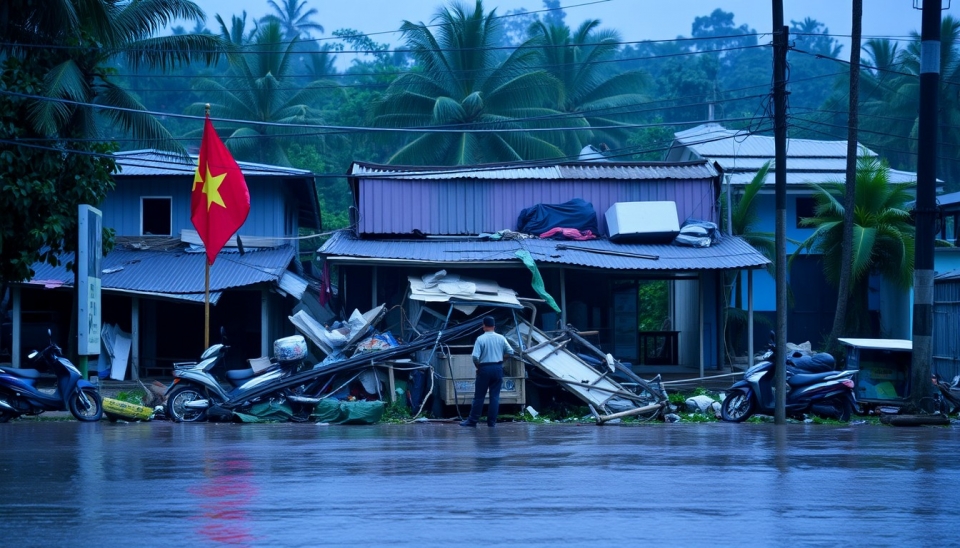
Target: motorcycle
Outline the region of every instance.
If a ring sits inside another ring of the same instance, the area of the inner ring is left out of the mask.
[[[833,357],[824,353],[813,356],[797,356],[787,359],[787,378],[786,413],[791,416],[801,418],[806,412],[845,422],[850,420],[851,414],[857,406],[853,377],[858,370],[833,371]],[[772,349],[763,354],[761,361],[745,371],[743,380],[736,382],[729,390],[721,406],[721,417],[728,422],[741,422],[756,414],[773,415],[776,402],[774,384],[775,368]]]
[[[935,373],[933,380],[934,384],[939,390],[940,411],[945,415],[949,415],[960,410],[960,376],[955,376],[951,382],[946,381],[939,373]]]
[[[174,422],[200,422],[206,420],[209,412],[213,410],[221,411],[226,404],[231,410],[241,410],[265,398],[284,398],[283,392],[262,394],[261,389],[276,381],[286,378],[298,370],[306,355],[306,342],[302,336],[297,335],[276,340],[274,344],[274,357],[269,367],[256,372],[251,368],[226,371],[228,386],[222,385],[211,372],[223,359],[230,347],[222,343],[213,345],[203,352],[199,363],[174,363],[174,379],[166,392],[165,415]],[[254,391],[261,394],[250,397]]]
[[[28,355],[28,359],[34,364],[54,373],[57,379],[56,388],[52,393],[41,391],[36,385],[41,375],[39,369],[0,368],[0,424],[23,415],[38,415],[46,411],[62,411],[69,410],[78,421],[93,422],[101,419],[103,412],[102,399],[96,387],[91,383],[83,378],[79,370],[66,358],[62,356],[62,350],[51,339],[47,348],[39,352],[35,350]],[[48,329],[48,336],[52,336]]]

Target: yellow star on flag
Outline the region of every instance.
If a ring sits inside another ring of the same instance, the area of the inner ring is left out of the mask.
[[[206,176],[203,181],[204,183],[202,190],[203,193],[207,195],[207,210],[209,211],[212,204],[216,203],[222,207],[227,208],[219,192],[219,188],[227,174],[226,172],[216,176],[212,175],[209,169],[209,164],[206,165]]]

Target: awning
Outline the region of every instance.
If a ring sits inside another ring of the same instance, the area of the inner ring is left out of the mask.
[[[515,253],[519,250],[528,250],[537,263],[621,270],[677,271],[730,270],[765,268],[771,261],[741,238],[726,236],[718,243],[706,248],[649,244],[620,244],[604,240],[575,241],[543,240],[536,238],[494,241],[474,239],[366,240],[357,238],[346,232],[338,232],[320,248],[319,252],[332,262],[344,264],[365,264],[485,266],[515,262],[520,265]]]
[[[179,247],[173,250],[140,250],[116,249],[104,257],[101,266],[101,288],[103,292],[129,294],[200,302],[204,302],[204,273],[205,253],[188,252]],[[210,302],[216,304],[223,290],[263,283],[278,284],[294,257],[294,247],[286,246],[247,252],[242,256],[237,252],[221,251],[210,271]],[[56,267],[39,263],[33,265],[35,276],[25,285],[41,285],[50,287],[57,283],[64,286],[73,286],[74,275],[63,266],[74,258],[71,253],[61,257],[61,265]]]

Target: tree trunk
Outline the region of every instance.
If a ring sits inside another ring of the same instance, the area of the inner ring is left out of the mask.
[[[852,273],[853,251],[853,231],[856,189],[856,179],[859,81],[861,38],[862,0],[853,0],[850,73],[846,177],[844,203],[843,229],[841,251],[841,267],[838,294],[838,302],[833,325],[828,342],[830,352],[835,353],[839,351],[838,339],[842,334],[846,323]]]

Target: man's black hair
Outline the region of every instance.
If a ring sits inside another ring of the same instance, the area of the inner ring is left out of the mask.
[[[483,325],[486,327],[495,327],[495,321],[493,317],[491,316],[485,316],[483,319]]]

